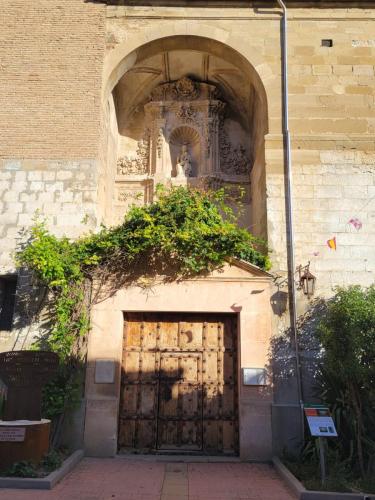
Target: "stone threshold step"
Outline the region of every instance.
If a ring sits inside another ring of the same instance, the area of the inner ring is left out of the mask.
[[[119,454],[115,457],[122,460],[134,461],[157,462],[173,462],[196,463],[241,463],[240,457],[220,456],[191,455],[155,454],[153,455],[149,454],[145,455],[141,454]]]

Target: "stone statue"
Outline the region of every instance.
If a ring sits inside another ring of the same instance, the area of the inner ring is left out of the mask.
[[[177,171],[177,177],[180,178],[188,177],[192,175],[192,168],[191,157],[188,151],[187,146],[186,144],[182,145],[182,146],[180,154],[177,159],[176,169]]]

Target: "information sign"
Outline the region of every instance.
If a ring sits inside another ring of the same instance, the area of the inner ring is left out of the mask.
[[[0,442],[23,442],[25,439],[25,428],[15,427],[5,427],[1,426],[0,429]]]
[[[305,407],[304,410],[307,421],[309,426],[310,432],[312,436],[323,437],[337,437],[337,432],[333,420],[327,407],[322,407]]]

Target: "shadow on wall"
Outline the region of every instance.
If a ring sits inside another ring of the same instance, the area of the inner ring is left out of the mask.
[[[101,302],[111,297],[120,289],[136,284],[140,287],[151,291],[155,284],[177,282],[195,275],[194,273],[181,275],[179,269],[181,264],[168,255],[163,258],[150,252],[148,256],[135,259],[131,266],[123,267],[119,266],[119,255],[115,255],[95,274],[92,291],[86,290],[87,295],[90,295],[91,306]],[[29,272],[23,269],[19,269],[15,306],[15,313],[12,328],[15,336],[11,350],[29,348],[32,342],[37,340],[43,345],[43,340],[47,341],[55,315],[55,303],[53,295]],[[209,271],[200,273],[202,277],[209,274]]]
[[[294,336],[292,329],[287,328],[282,334],[274,337],[271,341],[269,356],[270,362],[269,372],[273,382],[274,397],[273,414],[273,433],[275,440],[274,446],[277,453],[289,452],[294,453],[298,451],[302,441],[301,431],[302,425],[301,418],[303,418],[299,403],[296,370],[296,362]],[[322,355],[321,347],[317,335],[317,328],[327,306],[326,300],[318,299],[311,303],[309,310],[298,319],[298,332],[302,387],[302,397],[304,403],[318,403],[321,390],[319,379],[320,370],[319,366]]]

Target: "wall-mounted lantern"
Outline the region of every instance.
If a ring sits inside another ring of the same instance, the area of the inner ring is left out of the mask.
[[[305,266],[298,266],[299,278],[299,288],[302,289],[304,294],[309,298],[313,296],[315,292],[315,288],[316,278],[310,271],[309,266],[310,268],[310,262]]]

